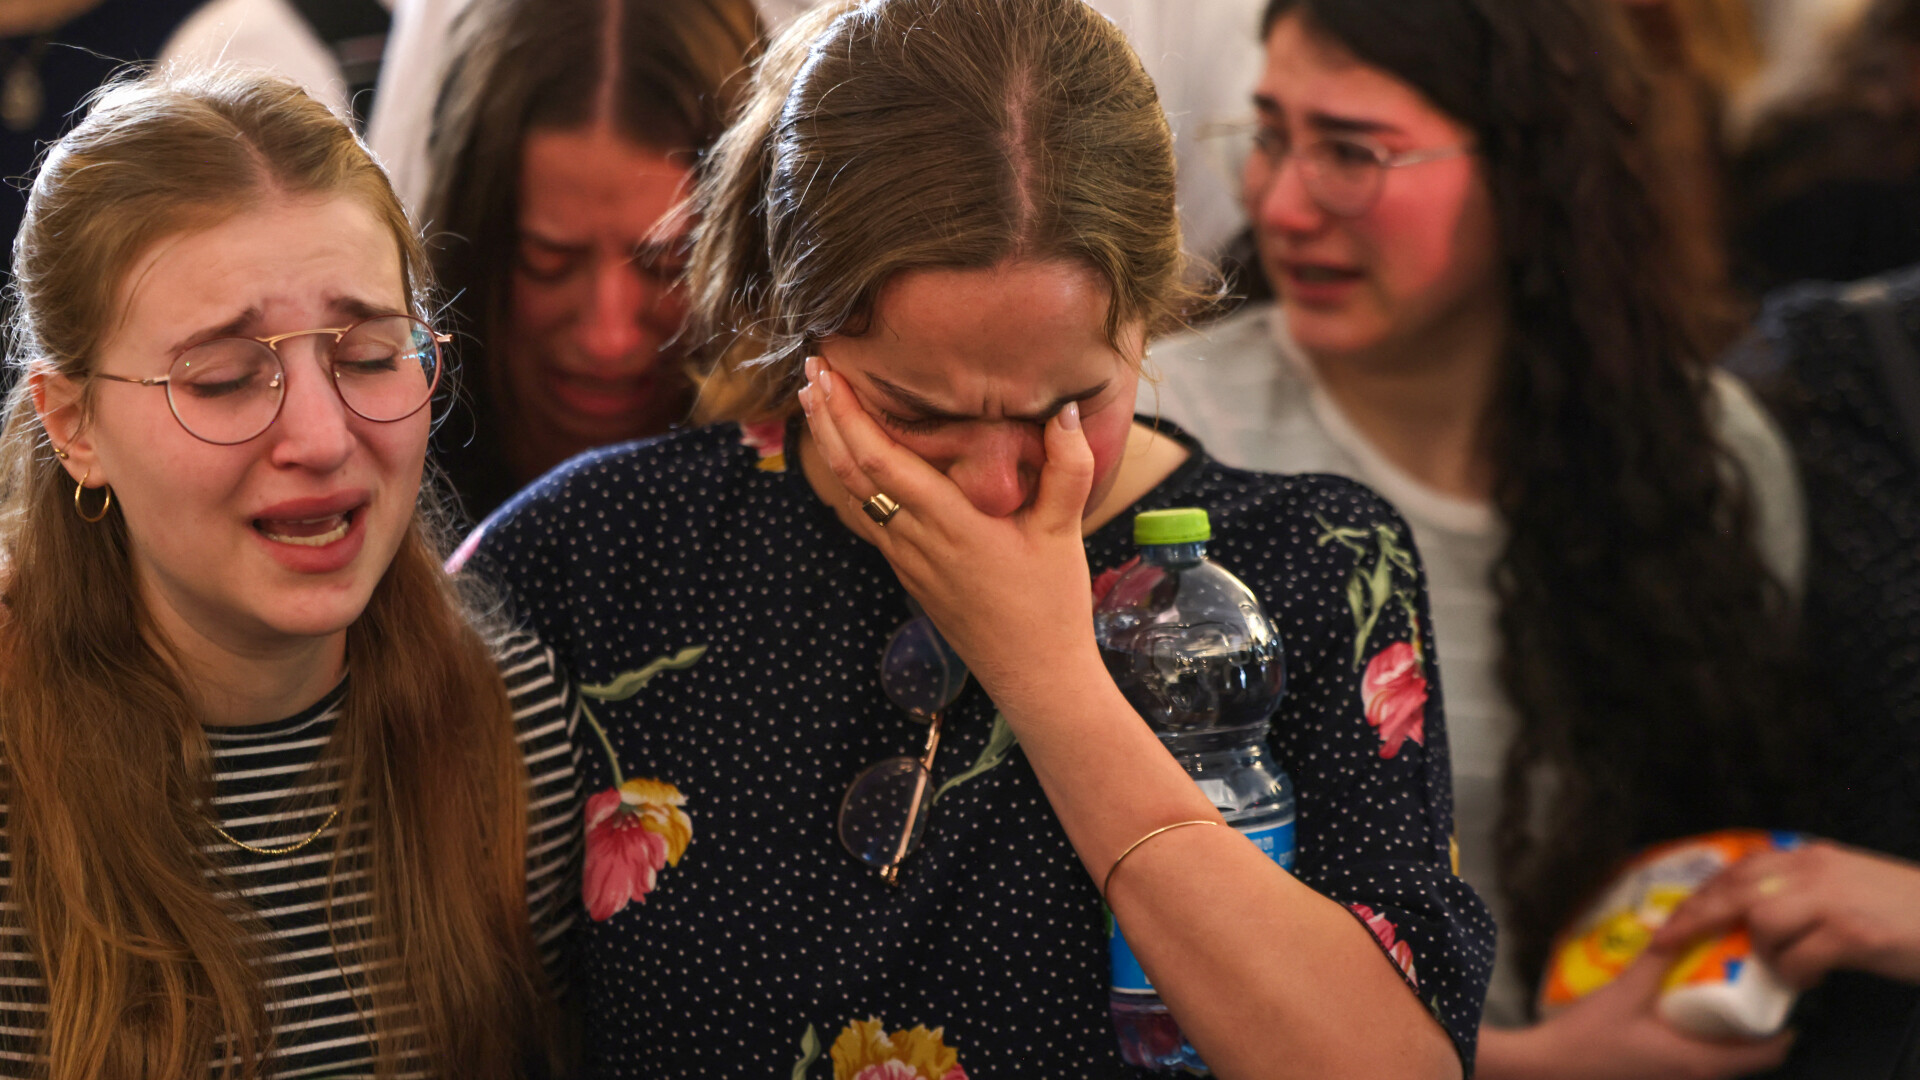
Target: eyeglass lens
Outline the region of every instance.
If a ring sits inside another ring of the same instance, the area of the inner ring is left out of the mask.
[[[1298,147],[1290,147],[1263,130],[1252,135],[1253,146],[1248,157],[1247,180],[1252,191],[1264,191],[1273,181],[1289,156],[1295,158],[1305,192],[1320,209],[1337,217],[1354,217],[1365,213],[1378,197],[1386,169],[1377,151],[1362,142],[1341,138],[1320,139]]]
[[[248,441],[265,430],[279,414],[287,380],[279,354],[272,346],[250,338],[224,337],[202,343],[183,352],[172,365],[166,386],[170,407],[186,430],[206,441],[226,445]],[[347,407],[366,420],[385,422],[403,419],[426,405],[437,382],[440,361],[438,344],[426,324],[407,316],[386,316],[359,322],[333,344],[330,355],[334,386]]]
[[[842,843],[853,856],[884,871],[890,881],[899,863],[917,847],[925,831],[933,788],[930,767],[938,741],[941,713],[959,697],[969,677],[964,663],[924,615],[908,621],[895,632],[884,651],[880,667],[881,685],[891,701],[910,715],[929,724],[929,737],[923,757],[897,756],[867,766],[849,786],[838,814],[838,832]]]

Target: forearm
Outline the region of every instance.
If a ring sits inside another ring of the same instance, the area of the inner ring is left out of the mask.
[[[1483,1024],[1479,1031],[1476,1061],[1476,1077],[1480,1080],[1527,1080],[1551,1074],[1537,1052],[1534,1028],[1501,1028]]]
[[[1299,882],[1237,833],[1224,828],[1182,828],[1151,840],[1132,853],[1113,878],[1109,902],[1143,966],[1207,1062],[1223,1077],[1306,1076],[1432,1077],[1459,1076],[1459,1061],[1447,1035],[1384,957],[1368,930],[1338,904]],[[1221,820],[1217,811],[1115,688],[1090,647],[1083,654],[1053,658],[1044,680],[998,687],[994,693],[1090,876],[1099,885],[1121,852],[1147,832],[1179,820]]]

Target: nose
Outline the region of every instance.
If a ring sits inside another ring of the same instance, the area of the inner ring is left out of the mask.
[[[1314,232],[1326,224],[1327,216],[1309,194],[1297,155],[1289,154],[1270,164],[1260,165],[1250,162],[1247,175],[1246,195],[1250,218],[1259,230],[1292,234]]]
[[[267,433],[273,439],[271,458],[274,464],[328,473],[346,463],[356,440],[351,426],[354,419],[333,384],[328,359],[331,340],[322,334],[298,340],[282,343],[282,363],[286,384],[280,413]]]
[[[1039,429],[1031,425],[1010,422],[988,426],[962,453],[948,464],[944,471],[980,512],[995,517],[1009,516],[1027,504],[1036,489],[1044,452]]]
[[[589,295],[577,325],[577,342],[586,358],[602,365],[616,364],[640,349],[644,336],[642,319],[650,304],[651,287],[628,262],[602,258],[595,261]]]

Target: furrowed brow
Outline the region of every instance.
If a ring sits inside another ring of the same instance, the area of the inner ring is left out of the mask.
[[[897,407],[916,414],[921,419],[956,422],[962,422],[980,419],[980,415],[957,413],[937,405],[923,395],[878,376],[869,374],[867,380]],[[1050,419],[1068,404],[1091,399],[1105,392],[1111,384],[1111,380],[1104,380],[1096,385],[1060,395],[1050,401],[1039,411],[1031,413],[1005,413],[1004,418],[1015,422],[1043,423]]]
[[[897,407],[917,413],[922,418],[935,420],[960,421],[976,418],[944,409],[920,394],[877,375],[867,374],[867,380]]]
[[[236,316],[221,324],[204,328],[186,336],[175,343],[168,349],[168,353],[178,353],[192,346],[215,338],[240,335],[248,328],[257,324],[262,315],[258,307],[249,307]]]

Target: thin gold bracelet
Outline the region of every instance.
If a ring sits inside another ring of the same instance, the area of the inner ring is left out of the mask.
[[[1203,825],[1223,825],[1220,821],[1212,819],[1194,819],[1177,822],[1157,828],[1145,834],[1135,841],[1116,858],[1106,875],[1101,887],[1103,902],[1108,896],[1111,883],[1115,873],[1127,858],[1148,841],[1166,832],[1186,826]]]

